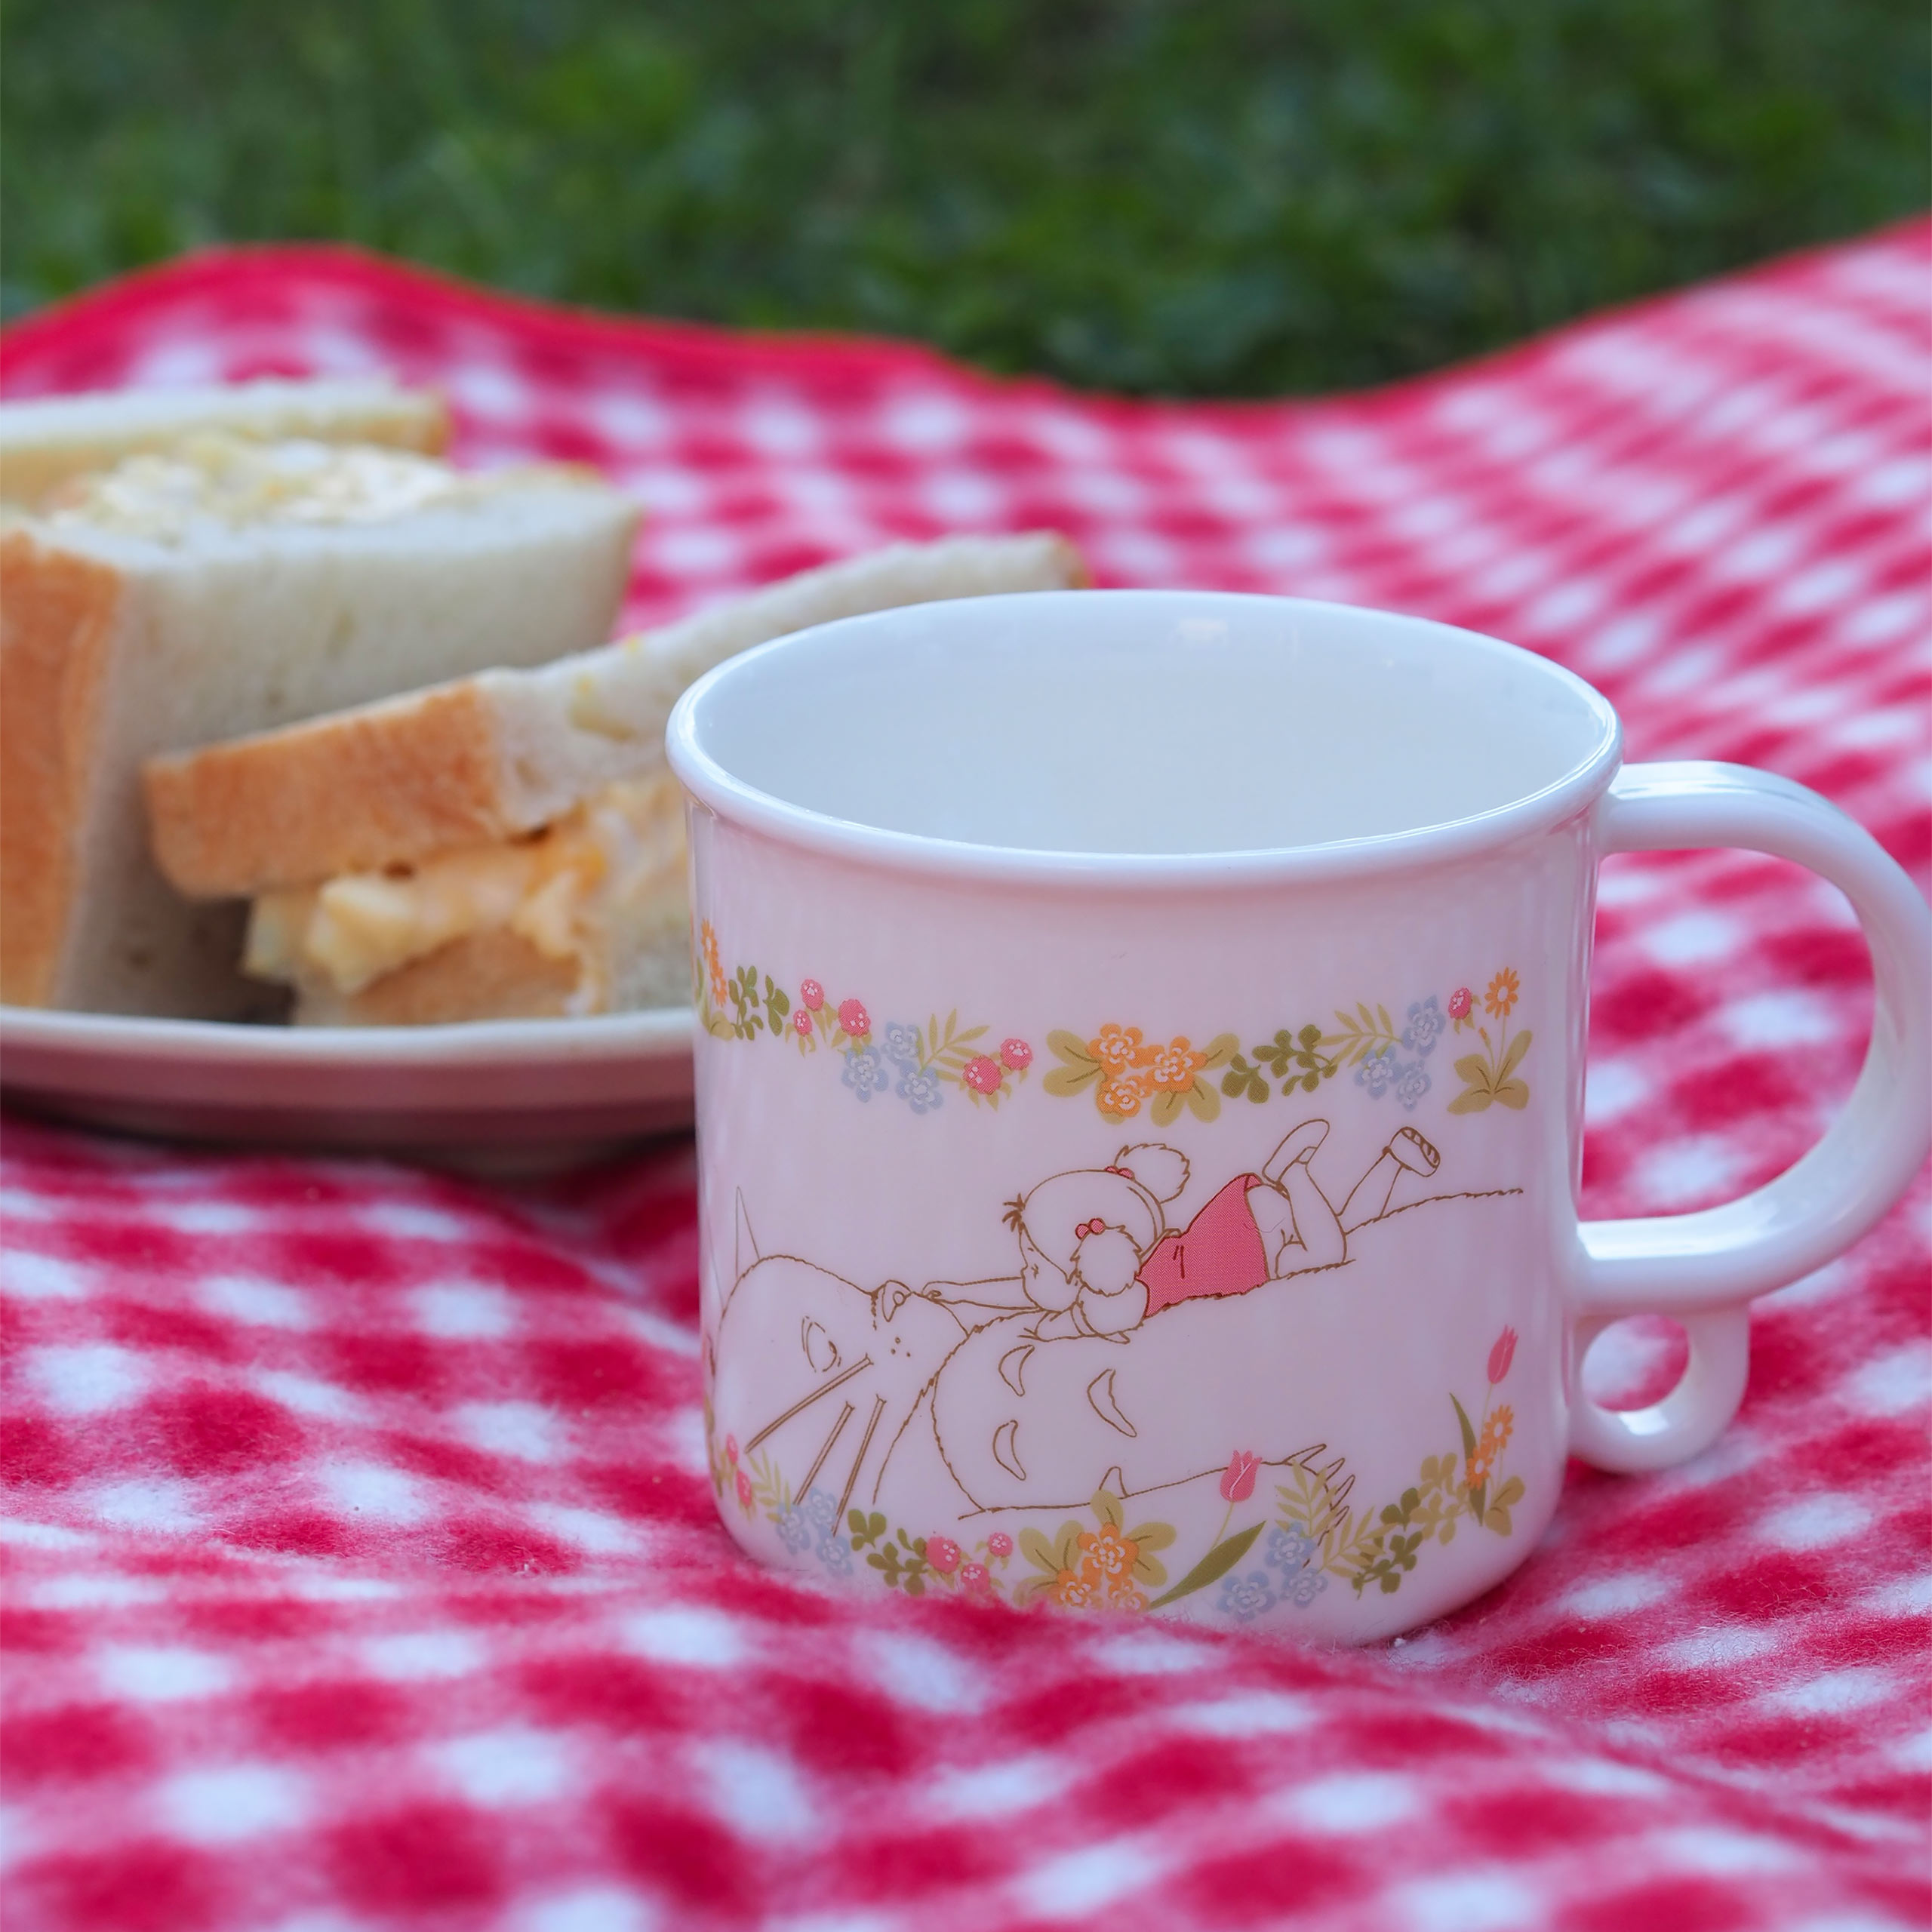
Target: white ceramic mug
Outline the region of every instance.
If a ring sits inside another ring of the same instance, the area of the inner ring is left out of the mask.
[[[1746,1386],[1749,1300],[1819,1266],[1874,1224],[1926,1156],[1932,917],[1906,877],[1858,826],[1801,786],[1727,764],[1620,765],[1619,722],[1600,694],[1551,663],[1487,638],[1411,618],[1284,599],[1182,592],[1075,592],[940,602],[826,625],[746,653],[694,685],[670,721],[669,753],[691,796],[704,1367],[712,1475],[731,1533],[758,1559],[856,1585],[1070,1609],[1159,1610],[1212,1624],[1358,1641],[1424,1623],[1478,1595],[1524,1559],[1555,1508],[1569,1454],[1614,1471],[1654,1470],[1697,1454],[1726,1426]],[[1794,858],[1842,888],[1864,924],[1878,983],[1872,1044],[1853,1098],[1821,1143],[1785,1176],[1727,1207],[1674,1217],[1579,1224],[1577,1204],[1595,875],[1606,852],[1719,844]],[[1606,1324],[1641,1311],[1675,1316],[1690,1334],[1687,1372],[1655,1407],[1611,1414],[1580,1394],[1580,1356]]]

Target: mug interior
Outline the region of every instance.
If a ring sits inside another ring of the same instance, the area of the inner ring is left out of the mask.
[[[1014,851],[1122,854],[1246,854],[1325,846],[1450,825],[1531,801],[1615,757],[1618,724],[1605,700],[1559,666],[1497,641],[1423,620],[1330,605],[1225,594],[1088,591],[964,598],[882,612],[803,631],[733,660],[693,687],[672,722],[672,755],[689,783],[691,752],[728,780],[795,810],[884,832]]]

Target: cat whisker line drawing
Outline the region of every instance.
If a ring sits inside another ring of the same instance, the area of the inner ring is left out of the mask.
[[[1004,1204],[1014,1264],[1008,1272],[965,1280],[885,1281],[869,1289],[803,1256],[759,1251],[743,1194],[736,1201],[732,1279],[706,1355],[715,1411],[745,1446],[803,1475],[787,1497],[837,1496],[836,1523],[851,1509],[888,1506],[894,1494],[957,1493],[957,1521],[1008,1508],[1084,1508],[1098,1489],[1127,1497],[1193,1480],[1226,1463],[1230,1441],[1252,1446],[1264,1464],[1284,1464],[1303,1454],[1350,1375],[1375,1372],[1349,1341],[1364,1298],[1399,1305],[1418,1250],[1414,1236],[1396,1233],[1426,1215],[1450,1243],[1466,1243],[1521,1189],[1459,1193],[1435,1190],[1442,1155],[1413,1127],[1397,1129],[1343,1193],[1317,1174],[1330,1123],[1312,1118],[1292,1128],[1256,1170],[1235,1174],[1177,1226],[1169,1215],[1192,1177],[1187,1157],[1158,1141],[1122,1146],[1108,1163],[1050,1174]],[[795,1335],[795,1349],[750,1340]]]

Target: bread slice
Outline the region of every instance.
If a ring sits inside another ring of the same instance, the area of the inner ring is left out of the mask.
[[[165,875],[189,897],[246,897],[370,869],[414,863],[448,848],[500,841],[546,826],[603,786],[657,766],[669,710],[685,686],[710,666],[753,645],[833,618],[921,601],[993,592],[1071,588],[1088,581],[1080,555],[1063,536],[1048,532],[895,546],[805,573],[683,622],[527,672],[492,671],[337,717],[148,763],[144,775],[155,855]]]
[[[140,791],[140,761],[155,753],[294,721],[488,664],[533,664],[608,636],[624,588],[637,510],[627,499],[581,472],[550,467],[468,475],[413,454],[303,441],[263,445],[208,436],[66,485],[57,507],[0,529],[0,993],[9,1004],[220,1018],[246,1014],[260,997],[235,971],[241,919],[232,909],[191,908],[168,888],[149,854]]]
[[[192,891],[257,895],[248,930],[247,970],[296,988],[298,1024],[377,1025],[589,1014],[684,1003],[690,992],[682,794],[663,760],[663,731],[674,701],[691,679],[736,651],[811,623],[897,605],[970,594],[1073,587],[1088,581],[1079,555],[1062,537],[1044,533],[896,547],[807,574],[664,629],[521,674],[495,672],[307,725],[149,764],[146,775],[157,852],[169,877]]]
[[[73,477],[111,467],[129,454],[165,450],[188,435],[214,432],[260,440],[298,438],[375,445],[436,455],[446,447],[449,425],[447,410],[439,395],[399,386],[385,377],[297,380],[263,380],[221,387],[88,393],[0,403],[0,503],[24,509],[38,509]]]
[[[605,786],[555,823],[528,837],[435,856],[408,872],[352,874],[316,887],[266,894],[255,902],[248,930],[247,971],[296,987],[297,1023],[365,1026],[578,1015],[680,1004],[689,998],[690,971],[681,789],[666,768]]]
[[[547,958],[525,937],[506,927],[485,929],[455,940],[386,976],[355,995],[343,995],[325,983],[304,988],[296,1010],[298,1024],[366,1027],[454,1023],[494,1020],[555,1019],[573,1014],[581,974],[574,959]],[[684,998],[685,988],[680,986],[663,1004]]]

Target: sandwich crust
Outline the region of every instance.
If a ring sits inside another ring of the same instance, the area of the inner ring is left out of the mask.
[[[0,999],[13,1004],[44,1005],[54,998],[75,891],[80,817],[88,792],[91,752],[124,589],[121,574],[106,563],[41,544],[27,531],[12,529],[0,534]]]
[[[484,1020],[560,1017],[567,1013],[582,971],[577,958],[547,958],[525,936],[500,926],[467,934],[385,976],[352,995],[334,995],[312,991],[303,995],[306,1023],[365,1026],[411,1026]]]
[[[412,861],[438,850],[496,841],[512,831],[498,810],[502,789],[496,711],[481,685],[460,681],[417,694],[195,752],[149,760],[142,774],[155,858],[168,880],[189,897],[253,897],[274,888]]]

